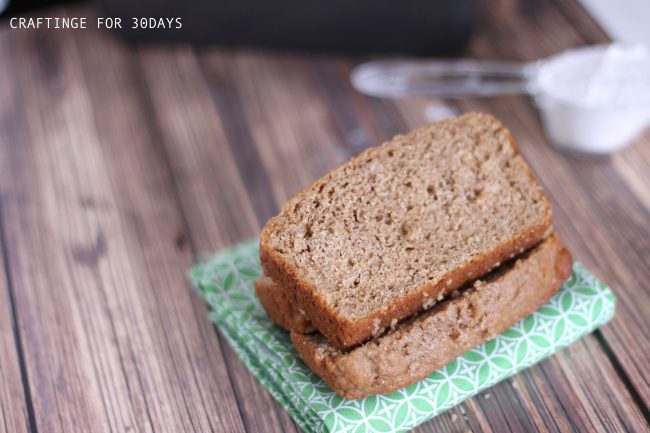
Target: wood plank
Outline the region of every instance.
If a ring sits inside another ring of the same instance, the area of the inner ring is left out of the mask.
[[[24,379],[20,366],[19,342],[17,338],[13,308],[13,302],[7,277],[5,249],[6,247],[4,238],[0,232],[0,298],[0,432],[11,433],[27,433],[30,429],[29,412],[31,408],[23,384]],[[6,103],[0,105],[0,171],[8,171],[9,167],[4,164],[4,156],[14,144],[3,135],[2,131],[13,130],[15,134],[19,134],[14,125],[14,114],[15,106]],[[6,76],[0,76],[0,101],[14,101],[18,100],[15,87],[10,79]],[[3,27],[0,31],[0,64],[10,63],[7,39],[10,30]],[[0,182],[0,209],[6,205],[8,201],[14,198],[6,185]],[[2,230],[2,221],[0,217],[0,231]]]
[[[0,281],[0,432],[11,433],[29,433],[29,426],[28,405],[23,386],[22,376],[19,363],[19,358],[13,325],[13,315],[11,309],[10,296],[4,272]]]
[[[19,349],[17,344],[11,296],[3,265],[0,277],[0,432],[9,433],[26,433],[30,431],[30,427],[28,402],[23,385],[23,377],[19,362]],[[5,112],[0,112],[0,124],[8,117]],[[4,83],[0,79],[0,95],[3,95]],[[4,252],[0,250],[0,259],[4,264]],[[5,194],[3,190],[0,194],[4,201]],[[7,144],[1,140],[0,144]]]
[[[4,279],[0,285],[0,303],[2,307],[0,321],[0,432],[11,433],[29,433],[29,421],[26,396],[24,392],[16,344],[12,327],[13,316],[10,307],[9,294]]]
[[[95,31],[77,32],[37,30],[11,33],[11,56],[14,62],[2,62],[0,75],[11,77],[25,106],[15,106],[15,130],[25,131],[21,138],[2,128],[2,141],[14,143],[3,156],[1,179],[11,197],[3,202],[2,215],[25,360],[34,402],[36,426],[40,432],[102,432],[135,430],[157,432],[244,431],[217,338],[202,333],[203,316],[197,316],[185,273],[193,261],[189,250],[177,242],[184,229],[167,166],[155,144],[156,136],[140,91],[142,83],[128,52],[117,41]]]
[[[11,433],[25,433],[29,431],[29,421],[26,397],[24,391],[13,325],[13,315],[11,309],[11,303],[4,273],[0,282],[0,432]]]
[[[8,433],[16,432],[23,433],[30,431],[30,414],[32,410],[30,397],[26,391],[24,385],[26,378],[21,370],[21,352],[20,341],[18,337],[19,332],[15,326],[16,320],[13,309],[14,302],[12,298],[10,285],[7,276],[6,240],[0,232],[0,304],[0,431]],[[6,164],[5,156],[15,144],[12,140],[8,140],[6,136],[2,131],[11,131],[14,136],[21,134],[20,130],[15,127],[15,106],[11,104],[0,104],[0,171],[6,172],[10,169]],[[2,75],[0,79],[0,101],[19,101],[15,86],[10,79],[11,75]],[[9,45],[8,41],[9,29],[0,28],[0,64],[10,63]],[[8,185],[0,182],[0,210],[7,205],[9,200],[17,199],[11,192]],[[3,230],[1,217],[0,219],[0,231]]]
[[[249,52],[240,52],[231,57],[224,57],[218,53],[204,59],[206,74],[211,83],[216,83],[223,77],[229,77],[233,91],[224,95],[230,98],[227,104],[220,104],[221,112],[231,109],[238,109],[246,122],[240,127],[249,129],[253,147],[269,179],[260,179],[260,183],[270,181],[275,201],[275,211],[291,196],[333,167],[345,161],[350,155],[341,143],[341,137],[335,134],[328,108],[322,104],[322,93],[315,94],[319,89],[313,77],[309,73],[309,63],[302,57],[285,54],[273,55]],[[261,216],[262,223],[277,212]],[[236,153],[241,150],[237,142],[232,152]],[[242,170],[242,178],[249,174]],[[223,89],[229,83],[221,83]]]
[[[198,253],[217,250],[237,241],[257,235],[260,226],[255,211],[267,214],[274,211],[273,196],[263,197],[266,183],[255,181],[263,176],[263,167],[250,166],[242,179],[233,151],[245,145],[245,138],[232,145],[232,128],[236,121],[229,112],[226,120],[218,112],[211,95],[224,91],[215,83],[207,84],[193,51],[184,49],[174,51],[150,49],[142,49],[140,53],[140,62],[153,103],[153,112],[161,130],[161,144],[164,148],[173,174],[181,206],[188,226],[191,248]],[[222,343],[227,364],[243,419],[248,431],[295,431],[296,427],[288,415],[256,381],[226,343]],[[196,312],[206,327],[212,328],[202,307]],[[256,195],[255,185],[261,187]]]

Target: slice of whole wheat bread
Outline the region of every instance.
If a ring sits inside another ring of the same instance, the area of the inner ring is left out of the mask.
[[[470,287],[460,291],[458,296],[442,302],[425,312],[398,325],[384,335],[347,351],[343,351],[333,346],[320,334],[303,334],[292,332],[291,339],[303,360],[314,371],[337,393],[349,399],[358,399],[392,392],[422,379],[472,348],[497,336],[544,304],[571,273],[571,257],[554,234],[515,262],[504,265],[485,281],[477,281]]]
[[[262,276],[254,281],[254,286],[258,297],[269,318],[276,324],[286,330],[291,330],[301,333],[308,333],[314,331],[314,329],[310,322],[301,311],[293,307],[283,290],[268,277]]]
[[[302,310],[316,328],[338,347],[351,347],[380,333],[389,326],[424,309],[465,283],[481,276],[497,265],[539,242],[551,229],[551,210],[549,201],[516,148],[509,131],[491,115],[473,113],[445,120],[395,138],[379,147],[371,148],[322,178],[288,201],[280,213],[265,225],[260,239],[260,257],[265,273],[282,287],[294,306]]]

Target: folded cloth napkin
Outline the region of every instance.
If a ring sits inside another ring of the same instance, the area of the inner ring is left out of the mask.
[[[545,305],[498,337],[466,353],[420,382],[388,395],[375,396],[358,401],[349,401],[337,395],[301,361],[287,333],[270,322],[257,299],[252,282],[261,273],[257,241],[250,241],[221,252],[191,271],[190,278],[211,307],[211,320],[218,326],[241,360],[305,432],[398,432],[407,431],[498,382],[543,359],[607,322],[614,314],[615,298],[610,289],[592,275],[579,262],[574,262],[573,275]]]

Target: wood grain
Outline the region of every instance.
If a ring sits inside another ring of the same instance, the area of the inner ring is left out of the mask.
[[[0,431],[7,433],[28,433],[33,427],[33,410],[30,389],[26,385],[27,378],[24,369],[24,355],[21,343],[20,332],[16,327],[15,304],[6,271],[7,258],[7,246],[2,218],[0,216],[0,261],[2,268],[0,275]],[[7,157],[12,141],[23,133],[16,126],[14,114],[16,107],[6,103],[0,103],[0,172],[6,172],[10,170]],[[10,80],[0,80],[0,101],[19,101],[16,87],[11,85]],[[8,201],[18,199],[11,191],[10,185],[0,182],[0,215],[2,209]],[[0,59],[9,59],[8,30],[3,28],[0,32]]]
[[[153,114],[160,125],[161,143],[165,149],[174,178],[180,206],[187,224],[191,248],[196,253],[224,247],[238,240],[255,236],[259,230],[260,224],[255,215],[254,206],[246,196],[246,191],[230,146],[234,146],[224,131],[224,124],[210,95],[221,90],[208,88],[193,52],[187,50],[171,53],[155,50],[145,50],[142,54],[141,64],[153,102]],[[247,431],[270,431],[295,430],[293,423],[285,412],[255,380],[226,344],[222,344],[231,380]],[[190,121],[181,123],[176,120],[186,118]],[[196,314],[204,314],[201,307]]]
[[[25,433],[29,431],[30,423],[31,399],[25,393],[30,391],[23,386],[24,376],[21,370],[22,352],[18,331],[15,326],[16,320],[13,309],[13,301],[6,272],[6,245],[3,228],[2,220],[0,217],[0,262],[2,266],[0,273],[0,431],[7,433]],[[10,167],[5,164],[3,155],[7,153],[10,144],[9,137],[18,133],[14,126],[13,107],[9,104],[0,104],[0,171],[7,171]],[[13,101],[17,99],[16,88],[7,80],[0,80],[0,101]],[[0,59],[8,59],[9,46],[7,38],[8,30],[4,28],[0,30]],[[0,210],[11,195],[7,185],[0,183]]]
[[[18,340],[14,324],[15,318],[13,317],[11,295],[9,291],[5,273],[0,276],[0,432],[9,433],[29,433],[30,415],[28,405],[29,400],[26,396],[22,380],[23,376],[21,370]],[[4,259],[4,252],[0,251],[0,259]]]
[[[13,34],[12,56],[22,73],[13,76],[22,93],[21,99],[33,103],[16,111],[16,126],[30,135],[22,142],[14,142],[2,166],[12,168],[1,173],[2,185],[9,185],[11,197],[3,202],[2,214],[10,259],[9,264],[38,431],[244,431],[243,426],[216,336],[200,332],[205,326],[205,308],[197,312],[184,274],[192,263],[190,251],[177,245],[178,234],[183,228],[167,166],[154,144],[155,134],[148,127],[139,82],[127,54],[115,42],[96,32],[75,40],[69,32],[48,33],[38,31],[25,35]]]
[[[129,46],[99,31],[10,31],[0,24],[0,218],[3,266],[0,276],[0,431],[33,432],[85,431],[204,432],[298,432],[298,427],[251,375],[208,321],[206,307],[187,283],[185,273],[197,256],[255,236],[288,197],[361,150],[439,117],[469,110],[489,111],[503,119],[517,139],[521,150],[554,200],[555,225],[574,255],[613,287],[619,299],[617,316],[609,325],[533,367],[497,385],[417,428],[417,432],[590,431],[648,431],[650,396],[650,295],[647,282],[650,278],[650,132],[623,151],[603,160],[576,160],[556,152],[545,139],[537,114],[525,96],[453,101],[419,98],[391,102],[363,96],[353,90],[347,76],[359,59],[211,48]],[[499,0],[490,3],[465,55],[531,61],[580,44],[606,42],[607,36],[576,2]],[[74,6],[69,15],[94,17],[93,8]],[[51,10],[51,16],[61,16],[65,9]]]

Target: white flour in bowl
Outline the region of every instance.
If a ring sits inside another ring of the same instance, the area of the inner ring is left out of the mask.
[[[650,54],[644,46],[623,46],[614,44],[607,46],[597,46],[568,51],[540,62],[531,85],[535,100],[541,111],[546,131],[553,142],[560,147],[590,153],[608,153],[622,147],[637,135],[650,121]]]

